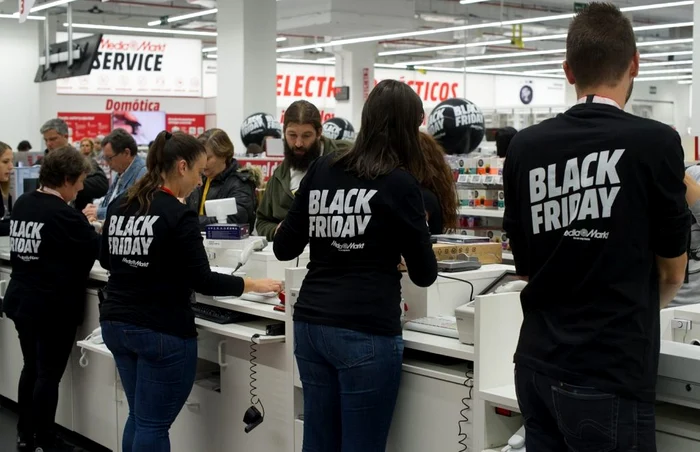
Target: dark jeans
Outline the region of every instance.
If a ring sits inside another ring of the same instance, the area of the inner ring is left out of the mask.
[[[170,452],[169,430],[185,403],[191,391],[195,378],[197,362],[197,345],[196,338],[186,339],[156,332],[152,330],[119,322],[106,321],[101,323],[103,339],[114,357],[130,409],[123,435],[123,452]]]
[[[626,452],[630,451],[649,452],[656,452],[655,427],[655,408],[653,403],[646,403],[605,393],[592,388],[576,386],[555,380],[521,366],[516,366],[516,391],[526,430],[526,449],[538,452]]]
[[[18,434],[24,438],[31,439],[34,434],[39,445],[52,443],[55,437],[54,426],[59,394],[59,385],[65,370],[76,339],[77,326],[58,322],[54,324],[39,324],[32,321],[16,319],[14,323],[18,334],[24,362],[20,378],[18,392],[19,417],[18,426]]]
[[[384,452],[398,393],[404,345],[402,336],[378,336],[339,328],[294,322],[295,351],[304,397],[304,427],[303,452]]]

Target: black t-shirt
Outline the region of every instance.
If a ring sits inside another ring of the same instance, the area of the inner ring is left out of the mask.
[[[173,335],[187,338],[196,336],[194,316],[190,306],[190,301],[193,290],[205,295],[238,296],[242,294],[244,286],[242,278],[211,272],[199,227],[198,214],[164,191],[159,190],[155,195],[148,211],[140,215],[140,204],[136,201],[126,205],[124,194],[111,203],[108,209],[102,232],[102,250],[99,263],[111,273],[105,289],[105,299],[100,308],[101,320],[119,321]]]
[[[83,214],[70,207],[64,200],[54,195],[35,191],[21,196],[13,206],[10,224],[10,241],[12,272],[11,280],[4,299],[3,308],[10,318],[31,319],[40,322],[50,321],[79,324],[83,317],[87,281],[98,254],[99,236]]]
[[[284,261],[294,259],[310,243],[310,262],[294,312],[294,319],[311,323],[350,329],[380,335],[401,335],[400,316],[401,287],[398,266],[403,255],[411,280],[419,286],[429,286],[437,278],[437,266],[430,239],[420,187],[414,177],[402,170],[395,170],[385,176],[372,180],[359,179],[348,172],[330,155],[319,159],[312,165],[296,193],[293,205],[275,236],[274,251],[277,258]]]
[[[658,274],[654,255],[672,259],[686,252],[690,218],[685,199],[683,152],[678,134],[666,125],[631,115],[614,106],[597,103],[576,105],[565,113],[519,132],[511,142],[504,169],[505,203],[504,227],[509,236],[518,275],[529,276],[529,283],[521,294],[524,319],[514,362],[571,384],[596,387],[600,390],[649,401],[654,400],[660,341]]]

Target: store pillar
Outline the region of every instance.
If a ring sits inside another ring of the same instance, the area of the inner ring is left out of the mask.
[[[335,66],[335,84],[336,88],[343,86],[349,87],[349,99],[336,101],[335,116],[343,118],[351,122],[356,132],[360,130],[362,109],[369,93],[374,88],[374,66],[377,48],[376,43],[363,43],[343,46],[334,49],[336,59]]]
[[[248,115],[258,112],[270,113],[279,120],[279,113],[276,102],[276,0],[226,0],[218,3],[217,26],[218,31],[217,44],[217,80],[216,121],[217,127],[226,131],[232,139],[237,153],[245,153],[240,137],[240,127],[243,121]]]
[[[691,92],[691,109],[691,133],[694,138],[694,160],[700,160],[700,70],[700,32],[693,32],[693,74]],[[694,30],[700,29],[700,3],[696,2],[693,7],[694,11]]]

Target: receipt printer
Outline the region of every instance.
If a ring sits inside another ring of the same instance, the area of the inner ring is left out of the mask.
[[[458,332],[459,340],[462,343],[470,345],[474,345],[475,327],[475,304],[473,301],[455,308],[455,312],[456,324]]]

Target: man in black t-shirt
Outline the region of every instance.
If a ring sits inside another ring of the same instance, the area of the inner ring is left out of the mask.
[[[521,296],[524,318],[515,357],[518,401],[525,421],[527,450],[539,452],[584,451],[655,451],[654,399],[660,341],[659,310],[672,300],[685,276],[687,242],[690,218],[685,199],[683,152],[678,134],[665,124],[627,114],[622,110],[630,95],[640,62],[630,21],[611,4],[591,3],[570,23],[564,67],[568,81],[575,85],[579,102],[565,113],[519,132],[510,143],[504,170],[505,202],[504,227],[510,238],[517,274],[529,281]]]

